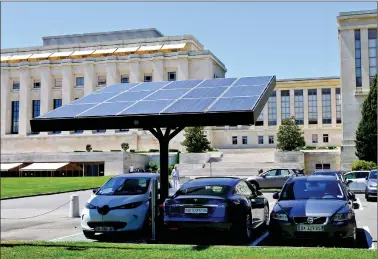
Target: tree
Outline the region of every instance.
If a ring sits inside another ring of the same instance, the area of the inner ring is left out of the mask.
[[[86,145],[86,150],[87,152],[91,152],[92,150],[92,146],[89,144]]]
[[[123,143],[122,142],[121,147],[124,151],[125,153],[129,148],[129,144],[127,143]]]
[[[184,135],[185,139],[181,144],[186,147],[188,153],[201,153],[211,148],[210,143],[207,138],[204,132],[204,127],[188,127],[183,131],[185,131]]]
[[[359,123],[358,128],[356,132],[356,138],[355,142],[356,146],[356,150],[355,155],[361,160],[369,161],[377,163],[377,74],[373,81],[368,95],[363,104],[362,111],[361,110],[362,117]]]
[[[303,135],[303,131],[301,129],[296,123],[296,121],[294,117],[290,117],[292,118],[287,118],[283,120],[281,125],[279,127],[277,135],[277,148],[283,151],[291,151],[301,147],[305,147],[305,140]]]

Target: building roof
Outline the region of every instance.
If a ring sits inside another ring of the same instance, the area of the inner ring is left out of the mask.
[[[298,78],[293,78],[281,79],[277,79],[277,82],[286,82],[303,81],[313,81],[330,80],[340,80],[340,76],[329,76],[327,77],[316,77]]]
[[[370,15],[377,15],[377,9],[372,9],[370,10],[362,10],[356,11],[340,12],[338,17],[354,17]]]

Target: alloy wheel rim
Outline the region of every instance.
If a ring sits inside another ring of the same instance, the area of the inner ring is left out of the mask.
[[[265,212],[265,222],[268,223],[269,217],[269,212],[268,207],[265,206],[265,210],[264,208]]]
[[[252,222],[251,224],[250,216],[251,215],[247,214],[246,219],[246,223],[247,229],[246,227],[247,231],[247,237],[250,238],[251,236]]]

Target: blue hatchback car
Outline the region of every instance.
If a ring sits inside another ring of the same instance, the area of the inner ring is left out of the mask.
[[[255,189],[252,185],[243,179],[228,177],[206,177],[202,178],[197,178],[183,184],[173,197],[165,201],[164,206],[164,225],[166,230],[178,230],[192,228],[208,228],[229,231],[233,239],[240,243],[246,243],[250,238],[254,229],[260,226],[266,226],[269,219],[269,204],[267,200],[260,191]]]
[[[368,202],[371,198],[372,197],[377,197],[377,169],[370,171],[369,175],[366,180],[365,197]]]

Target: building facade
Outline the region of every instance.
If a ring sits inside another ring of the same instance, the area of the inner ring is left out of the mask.
[[[352,163],[358,158],[355,155],[355,135],[361,116],[361,111],[363,102],[368,94],[372,81],[377,72],[377,10],[370,10],[366,11],[349,12],[341,13],[337,18],[339,35],[340,65],[340,72],[342,95],[342,123],[341,160],[341,169],[346,170],[350,168]]]

